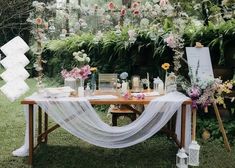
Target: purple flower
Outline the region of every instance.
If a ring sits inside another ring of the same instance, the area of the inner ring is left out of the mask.
[[[142,93],[140,93],[136,95],[136,98],[139,99],[144,99],[145,97],[146,96]]]
[[[191,99],[198,99],[201,93],[201,91],[199,87],[197,86],[193,86],[189,88],[187,92],[187,93]]]

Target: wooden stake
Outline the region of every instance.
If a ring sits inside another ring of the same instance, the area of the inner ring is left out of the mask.
[[[216,102],[215,104],[215,100],[213,103],[213,107],[216,115],[217,120],[219,124],[219,128],[222,134],[225,146],[227,150],[228,151],[230,152],[231,150],[230,145],[228,141],[226,133],[224,128],[223,123],[221,119],[219,111]]]

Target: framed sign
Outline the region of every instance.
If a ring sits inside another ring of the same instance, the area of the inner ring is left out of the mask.
[[[186,47],[186,52],[188,63],[189,68],[192,70],[193,76],[199,78],[197,79],[202,80],[204,81],[209,79],[207,78],[214,78],[213,70],[212,66],[211,61],[209,50],[209,48],[207,47],[198,48],[194,47]],[[196,75],[197,72],[197,77]]]

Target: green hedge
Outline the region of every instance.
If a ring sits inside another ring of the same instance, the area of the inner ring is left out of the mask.
[[[127,70],[131,75],[138,74],[144,77],[148,71],[152,77],[160,76],[163,77],[163,72],[160,65],[165,62],[169,62],[172,66],[173,51],[164,43],[164,39],[160,35],[156,34],[154,39],[152,38],[149,30],[136,30],[138,35],[136,40],[133,44],[127,43],[128,39],[127,29],[122,29],[121,35],[117,35],[113,30],[105,33],[102,40],[95,42],[94,39],[95,35],[89,33],[85,33],[67,38],[63,40],[54,40],[49,42],[45,48],[43,56],[47,61],[45,68],[45,72],[48,76],[53,77],[58,76],[60,72],[63,68],[70,69],[73,65],[73,52],[84,49],[85,51],[91,59],[90,65],[98,68],[99,72],[111,72],[120,73]],[[226,45],[235,41],[235,20],[231,20],[217,26],[210,23],[208,26],[205,26],[198,30],[194,27],[187,26],[183,37],[185,40],[185,46],[194,46],[195,42],[199,41],[205,46],[209,46],[211,54],[211,58],[214,65],[226,65],[225,57],[224,54],[226,49]],[[185,71],[183,67],[181,71]]]

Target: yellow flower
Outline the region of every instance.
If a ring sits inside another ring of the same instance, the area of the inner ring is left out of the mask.
[[[168,70],[170,66],[170,64],[168,63],[163,63],[165,64],[161,64],[163,65],[161,66],[164,70]]]
[[[92,72],[96,72],[97,70],[97,68],[95,67],[91,67],[90,70]]]

